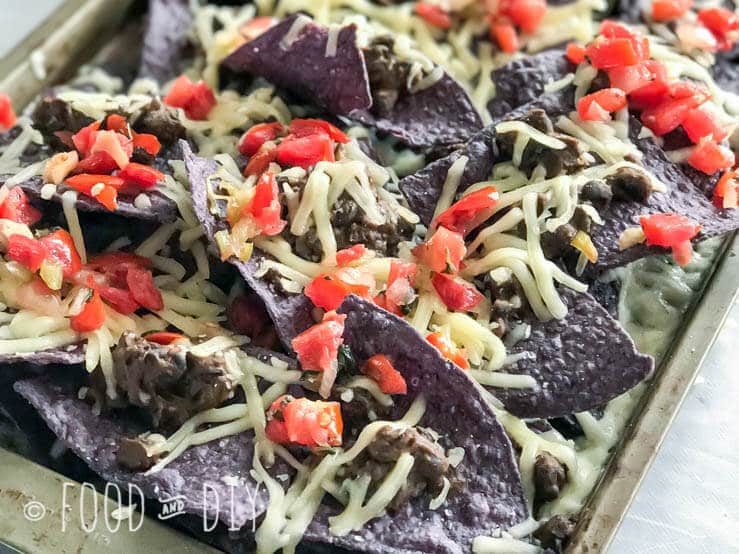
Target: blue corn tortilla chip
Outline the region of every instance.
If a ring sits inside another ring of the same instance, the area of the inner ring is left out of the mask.
[[[347,25],[338,32],[335,56],[326,57],[329,34],[327,29],[312,22],[307,23],[289,45],[285,45],[285,38],[296,23],[306,16],[295,15],[285,19],[256,38],[243,45],[224,60],[222,65],[235,72],[246,72],[263,77],[278,86],[291,91],[338,115],[345,115],[355,110],[368,109],[372,103],[367,73],[362,54],[357,45],[356,29],[355,25]]]
[[[488,109],[493,119],[504,118],[514,109],[522,105],[540,98],[545,94],[544,88],[546,84],[559,80],[575,70],[575,65],[566,58],[564,50],[560,49],[555,49],[524,57],[514,60],[493,71],[491,77],[495,85],[495,97],[488,103]]]
[[[139,76],[151,78],[161,83],[165,83],[177,77],[185,67],[186,60],[184,55],[188,46],[188,35],[193,22],[193,15],[187,0],[149,0],[149,7],[144,34],[139,71]]]
[[[497,529],[506,529],[527,518],[527,510],[515,456],[510,440],[476,385],[464,372],[441,357],[438,351],[405,321],[356,296],[349,296],[337,311],[346,315],[344,340],[360,363],[375,354],[386,354],[408,383],[408,395],[394,396],[395,403],[390,419],[397,419],[403,416],[413,399],[420,395],[426,399],[427,409],[419,425],[432,429],[440,435],[439,443],[446,449],[453,447],[464,447],[465,455],[457,470],[465,482],[462,491],[450,493],[445,503],[435,511],[428,508],[429,498],[417,497],[395,513],[371,520],[361,530],[342,537],[333,536],[328,531],[328,519],[337,512],[327,505],[322,506],[303,538],[308,542],[324,543],[358,551],[378,553],[403,552],[469,552],[475,535],[489,534]]]
[[[90,404],[78,398],[77,392],[82,381],[58,373],[16,382],[14,389],[34,407],[57,437],[95,472],[105,480],[125,487],[129,483],[140,487],[145,496],[162,502],[175,497],[181,498],[184,512],[202,517],[206,515],[210,525],[216,519],[234,529],[240,528],[258,518],[266,509],[269,497],[265,488],[258,485],[250,475],[253,453],[253,433],[246,432],[190,448],[165,468],[151,475],[131,471],[120,466],[116,460],[118,446],[123,438],[134,437],[150,429],[139,421],[134,412],[95,415]],[[290,469],[278,460],[274,468],[275,472],[290,473]]]
[[[84,345],[80,344],[51,349],[28,353],[0,354],[0,365],[13,364],[31,364],[35,366],[66,365],[73,365],[83,363],[85,359]]]
[[[330,33],[328,29],[312,22],[306,23],[293,40],[286,44],[286,37],[303,22],[297,15],[289,17],[250,42],[246,43],[224,60],[223,66],[234,72],[246,72],[263,77],[277,85],[304,98],[336,115],[344,115],[389,134],[414,147],[425,147],[463,143],[482,127],[482,120],[462,86],[446,73],[434,84],[420,91],[402,96],[387,117],[371,113],[372,101],[369,78],[363,53],[357,44],[356,29],[352,23],[338,30],[336,55],[326,56]]]
[[[417,172],[407,176],[400,180],[399,186],[410,207],[420,218],[425,225],[430,224],[449,169],[458,158],[463,155],[468,157],[459,185],[459,190],[463,190],[473,184],[488,178],[491,172],[497,152],[492,128],[486,128],[475,136],[462,148],[444,157],[434,161]]]
[[[157,191],[144,192],[150,201],[150,207],[138,207],[134,204],[135,196],[118,196],[118,208],[113,212],[109,211],[92,197],[79,193],[75,204],[78,210],[88,212],[96,212],[114,214],[129,218],[166,223],[176,221],[178,210],[175,202]],[[28,180],[18,184],[33,202],[38,203],[46,202],[41,196],[41,190],[45,184],[41,177],[34,177]],[[60,186],[48,201],[61,204],[63,191],[58,189],[73,190],[69,187]]]
[[[561,287],[559,293],[568,308],[568,315],[561,320],[531,321],[531,335],[510,348],[510,354],[531,353],[511,366],[503,368],[500,372],[529,375],[537,381],[537,387],[520,389],[489,387],[490,391],[501,401],[509,412],[521,418],[549,418],[563,416],[596,408],[630,389],[651,375],[654,368],[654,358],[639,353],[633,341],[615,319],[588,293],[581,294]]]
[[[254,276],[261,262],[267,256],[255,249],[251,259],[245,263],[234,258],[229,260],[238,270],[246,282],[262,299],[280,338],[288,351],[292,351],[291,342],[294,337],[315,323],[312,317],[313,304],[304,294],[286,294],[269,281]],[[209,177],[217,171],[217,162],[196,156],[185,141],[181,141],[187,172],[189,178],[194,210],[212,246],[217,249],[214,238],[215,232],[228,227],[225,222],[216,218],[210,211],[207,194]]]

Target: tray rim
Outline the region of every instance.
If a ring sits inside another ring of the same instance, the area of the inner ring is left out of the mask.
[[[569,554],[592,554],[606,551],[625,516],[667,433],[720,330],[738,291],[735,275],[739,275],[739,233],[732,233],[723,243],[715,264],[692,305],[670,349],[631,415],[622,435],[612,452],[603,473],[580,512],[578,526],[565,552]],[[98,52],[100,48],[100,31],[113,28],[122,21],[133,0],[116,0],[113,10],[108,0],[64,0],[62,4],[25,37],[0,60],[1,90],[8,93],[16,105],[25,105],[39,92],[89,55],[85,48]],[[46,78],[40,81],[33,74],[28,56],[34,51],[42,52],[48,64]],[[49,469],[35,466],[50,477],[65,477]],[[205,547],[205,543],[181,534],[184,539]],[[34,552],[55,552],[39,549]]]

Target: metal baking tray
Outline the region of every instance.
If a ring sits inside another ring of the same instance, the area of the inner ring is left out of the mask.
[[[579,524],[567,550],[567,554],[594,554],[606,551],[630,505],[724,320],[736,296],[739,271],[739,237],[733,234],[725,239],[718,256],[671,346],[644,394],[636,406],[601,478],[580,514]],[[81,484],[0,448],[0,514],[0,553],[21,551],[33,554],[128,552],[141,550],[167,552],[217,552],[194,539],[160,523],[155,517],[146,516],[139,530],[131,533],[125,520],[117,532],[109,532],[115,525],[110,500],[98,493],[87,492],[85,518],[97,512],[101,519],[94,531],[87,533],[80,518]],[[95,58],[110,59],[112,52],[136,52],[130,45],[139,38],[125,31],[125,23],[140,15],[132,0],[67,0],[0,62],[0,90],[10,95],[16,107],[22,107],[43,89],[73,74],[80,64]],[[35,76],[28,57],[35,51],[41,52],[46,72],[44,80]],[[45,506],[44,516],[35,522],[33,510],[34,502]],[[95,508],[89,512],[93,496],[98,499]],[[61,522],[65,517],[69,518],[62,532]]]

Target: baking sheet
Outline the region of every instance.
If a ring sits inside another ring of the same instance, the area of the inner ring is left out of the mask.
[[[581,522],[568,550],[572,553],[592,553],[605,551],[635,494],[711,344],[736,294],[736,276],[739,272],[736,240],[731,237],[702,298],[663,364],[656,379],[635,411],[633,423],[627,429],[621,446],[617,447],[600,483],[582,513]],[[0,85],[20,107],[31,99],[47,84],[54,82],[76,68],[83,59],[99,49],[102,37],[109,36],[119,27],[130,0],[68,0],[0,63],[0,75],[7,75]],[[23,504],[9,501],[3,493],[12,481],[3,481],[7,475],[4,471],[0,479],[0,508],[16,526],[10,530],[0,524],[0,538],[10,541],[25,550],[42,553],[63,552],[53,527],[38,535],[34,534],[35,525],[23,524]],[[133,544],[169,545],[185,553],[195,542],[151,520],[151,535],[128,536],[124,533],[110,535],[92,550],[84,550],[88,536],[81,537],[80,552],[131,552]],[[24,461],[13,454],[0,451],[0,465],[6,461],[17,470],[16,481],[23,484],[19,491],[31,495],[55,493],[62,476]],[[43,80],[35,78],[27,58],[35,50],[42,52],[48,77]],[[15,527],[28,527],[27,534],[18,533]],[[52,510],[61,510],[58,499]],[[207,551],[203,545],[195,550]]]

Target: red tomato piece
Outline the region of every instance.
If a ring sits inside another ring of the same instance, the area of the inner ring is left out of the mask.
[[[640,222],[646,238],[647,245],[652,245],[664,247],[672,247],[696,236],[701,229],[701,225],[694,222],[686,216],[673,213],[657,213],[640,217]]]
[[[367,254],[367,247],[363,244],[357,244],[338,251],[336,255],[336,261],[338,266],[343,266],[360,259]]]
[[[148,189],[153,187],[158,183],[164,181],[166,175],[152,167],[131,161],[128,165],[118,172],[117,176],[125,181],[125,185],[131,185],[143,189]]]
[[[739,174],[735,171],[725,171],[714,188],[713,197],[713,201],[715,206],[721,209],[731,209],[739,207]]]
[[[610,113],[617,111],[627,106],[626,94],[622,90],[615,88],[607,88],[585,96],[578,102],[577,109],[580,119],[584,121],[606,121],[610,120]]]
[[[449,230],[444,227],[439,227],[430,239],[414,248],[412,252],[420,261],[433,271],[455,273],[459,271],[460,265],[463,258],[466,253],[466,249],[463,236],[459,233]]]
[[[356,294],[363,297],[369,297],[371,291],[375,284],[373,276],[356,268],[347,267],[339,269],[332,274],[325,273],[317,276],[305,287],[304,294],[310,298],[313,304],[326,310],[336,310],[348,294]]]
[[[135,266],[128,267],[126,278],[127,286],[136,302],[142,306],[152,311],[159,311],[163,309],[164,305],[161,293],[156,287],[153,281],[153,277],[151,271]]]
[[[718,50],[729,50],[739,38],[739,17],[736,13],[724,8],[717,7],[715,8],[708,8],[700,10],[697,15],[698,21],[708,28],[718,41]]]
[[[174,82],[168,94],[163,99],[166,105],[174,107],[182,108],[190,119],[197,120],[205,120],[216,103],[215,95],[205,82],[201,80],[195,83],[185,75],[181,75]]]
[[[107,272],[119,266],[131,264],[146,268],[151,267],[151,260],[142,256],[130,252],[116,251],[96,255],[89,258],[86,267],[93,270]]]
[[[693,251],[691,242],[688,240],[673,245],[671,249],[673,258],[678,265],[682,267],[686,266],[690,261],[692,257]]]
[[[686,14],[692,6],[692,0],[652,0],[652,18],[658,22],[665,22],[674,20],[679,18]]]
[[[643,62],[635,65],[618,67],[612,68],[607,71],[611,87],[619,89],[628,94],[650,84],[653,80],[654,76],[647,62]]]
[[[599,36],[586,47],[586,54],[595,69],[610,69],[616,67],[633,65],[645,61],[649,58],[649,49],[648,42],[644,39],[637,37],[626,30],[631,37],[623,37],[616,35],[612,37]],[[612,29],[625,28],[615,25]]]
[[[88,332],[96,330],[102,327],[106,319],[105,308],[100,295],[97,291],[90,289],[90,297],[85,304],[80,313],[71,318],[70,327],[77,332]]]
[[[484,297],[473,285],[455,277],[447,274],[439,273],[435,273],[432,279],[432,284],[437,293],[447,307],[453,310],[466,311],[470,311],[480,303]]]
[[[143,336],[147,341],[156,343],[162,345],[167,345],[171,344],[176,341],[181,340],[189,340],[186,336],[180,333],[163,331],[158,332],[154,332],[147,334]]]
[[[247,156],[252,156],[257,153],[264,143],[275,139],[284,133],[284,126],[279,122],[272,122],[270,123],[261,123],[253,126],[243,134],[239,141],[238,146],[239,152]]]
[[[134,133],[133,140],[133,145],[134,149],[139,148],[144,149],[150,156],[156,156],[159,152],[161,148],[160,142],[155,135],[146,133]]]
[[[519,43],[517,31],[511,23],[496,21],[491,23],[490,32],[491,40],[495,41],[503,52],[508,53],[516,53],[519,49]]]
[[[46,252],[46,259],[62,267],[64,277],[68,278],[80,271],[82,267],[81,259],[70,234],[66,230],[60,229],[39,239]]]
[[[94,141],[90,149],[90,154],[102,151],[107,153],[115,161],[119,168],[123,168],[128,164],[133,152],[133,141],[127,137],[114,131],[96,131]]]
[[[414,8],[416,14],[429,24],[440,29],[449,29],[451,26],[451,19],[449,14],[439,5],[428,2],[416,2]]]
[[[682,121],[682,126],[693,143],[699,143],[701,139],[708,137],[717,142],[721,141],[729,135],[725,125],[722,125],[719,114],[712,110],[708,102],[699,107],[690,111]]]
[[[714,140],[704,140],[695,146],[693,151],[688,158],[687,162],[696,169],[710,175],[720,170],[728,169],[734,166],[735,162],[735,157],[733,152],[729,149],[716,143]]]
[[[118,169],[118,165],[108,153],[104,151],[99,151],[91,154],[79,161],[73,172],[76,174],[82,173],[103,174],[109,174]]]
[[[335,126],[326,121],[318,119],[303,119],[297,118],[292,120],[289,126],[289,133],[297,137],[301,137],[310,136],[318,134],[327,134],[333,141],[341,143],[348,143],[350,140],[348,136]]]
[[[400,372],[395,368],[390,360],[384,354],[376,354],[368,359],[362,369],[362,372],[373,380],[377,382],[381,390],[386,394],[407,394],[407,385],[406,381]]]
[[[33,272],[38,271],[46,257],[46,250],[40,242],[34,239],[18,234],[13,234],[8,237],[7,252],[8,258],[19,263]]]
[[[583,46],[572,42],[567,45],[566,50],[566,58],[574,64],[579,64],[585,61],[586,48]]]
[[[510,18],[523,32],[530,33],[534,32],[539,26],[546,12],[547,5],[545,0],[501,0],[498,5],[498,14]]]
[[[646,60],[642,65],[650,71],[649,83],[627,93],[629,96],[629,102],[632,107],[638,110],[658,105],[668,94],[669,88],[667,70],[663,63],[654,60]]]
[[[394,259],[391,262],[387,284],[382,299],[381,307],[397,315],[404,315],[401,308],[411,303],[414,299],[416,294],[412,284],[414,278],[417,270],[417,264]]]
[[[98,288],[98,291],[103,299],[114,309],[119,313],[125,315],[129,315],[135,312],[139,309],[140,305],[134,298],[131,292],[124,288],[106,286]]]
[[[9,129],[15,126],[17,120],[16,115],[13,109],[11,100],[7,94],[0,94],[0,129]]]
[[[121,115],[117,114],[108,115],[105,121],[105,128],[108,130],[112,130],[125,135],[130,138],[130,129],[125,117]]]
[[[280,165],[297,166],[307,169],[321,161],[327,161],[331,162],[335,161],[334,154],[334,144],[332,139],[328,135],[320,134],[306,136],[299,136],[289,135],[282,140],[276,149],[276,157],[277,161]]]
[[[490,217],[499,199],[499,195],[495,187],[489,186],[464,196],[441,214],[432,222],[432,228],[441,226],[466,236],[470,232]]]
[[[275,178],[273,174],[269,172],[265,172],[260,177],[255,187],[255,193],[250,203],[246,208],[259,226],[262,234],[270,236],[278,234],[283,230],[287,223],[286,221],[281,219],[281,212],[282,208],[279,201],[279,189]]]
[[[101,121],[96,121],[79,130],[76,134],[72,135],[72,140],[75,147],[78,151],[81,158],[87,157],[90,153],[93,144],[94,144],[96,135],[101,125]]]
[[[312,326],[294,338],[291,344],[299,359],[304,371],[322,371],[329,370],[337,364],[338,349],[343,343],[343,336],[345,315],[335,314],[326,314],[322,322]]]
[[[440,332],[435,332],[427,335],[426,340],[432,344],[440,352],[442,356],[463,369],[469,369],[470,365],[468,360],[463,350],[458,348],[452,343],[450,339]]]
[[[82,193],[94,198],[109,210],[114,212],[117,208],[117,191],[126,184],[123,179],[117,176],[108,175],[86,174],[80,174],[66,178],[65,183]],[[95,188],[99,183],[104,186]],[[92,193],[94,188],[96,194]]]
[[[637,34],[622,23],[612,20],[606,19],[601,23],[600,30],[600,34],[608,38],[637,38]]]
[[[655,134],[659,136],[666,134],[678,127],[688,114],[707,100],[709,95],[697,90],[690,96],[683,96],[685,89],[678,87],[670,86],[670,98],[664,100],[655,106],[647,108],[643,110],[640,117],[643,124],[647,126]]]
[[[7,219],[27,225],[32,225],[38,222],[41,218],[41,212],[31,205],[28,200],[27,196],[21,188],[16,186],[9,190],[4,200],[0,206],[0,219]]]
[[[272,404],[267,412],[267,424],[265,430],[267,437],[274,442],[282,444],[298,444],[310,447],[340,446],[342,442],[343,421],[339,402],[312,401],[306,398],[300,398],[296,399],[289,395],[283,395]]]
[[[274,143],[269,142],[264,145],[257,153],[250,158],[243,171],[245,176],[258,175],[266,171],[270,164],[271,163],[277,161],[277,149]]]

